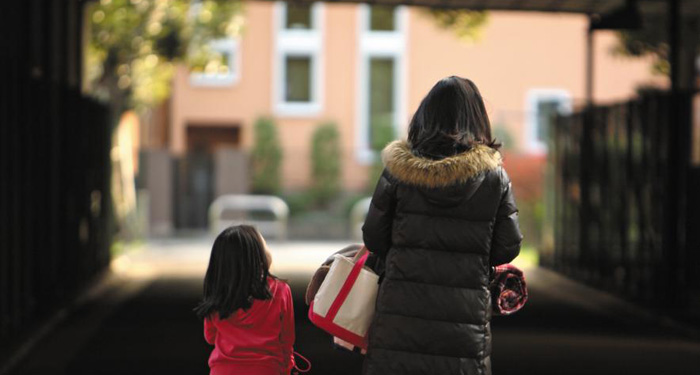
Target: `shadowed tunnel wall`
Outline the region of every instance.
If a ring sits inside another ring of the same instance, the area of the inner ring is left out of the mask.
[[[108,263],[110,202],[109,181],[110,117],[106,107],[82,96],[80,89],[82,2],[78,0],[26,0],[0,2],[0,83],[0,352],[3,357],[40,323],[71,301]]]

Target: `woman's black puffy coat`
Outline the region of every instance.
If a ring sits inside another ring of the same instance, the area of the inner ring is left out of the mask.
[[[401,375],[424,374],[455,375],[490,374],[491,335],[490,330],[491,304],[488,286],[491,266],[510,262],[519,254],[521,238],[517,220],[517,212],[508,177],[501,165],[501,155],[491,148],[479,145],[464,153],[438,160],[415,156],[406,142],[397,141],[387,146],[382,154],[385,170],[378,183],[363,230],[365,246],[385,260],[385,274],[378,294],[375,317],[370,331],[369,348],[364,371],[366,375]]]

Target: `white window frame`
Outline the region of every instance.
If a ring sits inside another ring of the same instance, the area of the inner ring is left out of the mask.
[[[526,111],[527,115],[526,126],[526,147],[529,153],[542,154],[547,153],[547,144],[537,138],[537,131],[539,115],[539,108],[538,104],[542,101],[559,101],[559,113],[563,115],[567,115],[572,113],[572,97],[569,91],[563,89],[545,88],[529,89],[526,96]]]
[[[323,106],[323,34],[324,26],[323,22],[324,4],[320,2],[313,3],[311,7],[311,15],[312,29],[286,29],[287,6],[285,2],[276,2],[274,9],[274,20],[275,49],[273,55],[273,108],[276,115],[286,117],[315,117],[321,113]],[[311,62],[310,82],[310,102],[291,102],[286,100],[286,57],[309,57]]]
[[[377,156],[368,141],[369,135],[369,75],[370,59],[375,58],[392,58],[395,64],[393,81],[394,105],[395,105],[393,118],[395,134],[403,135],[406,121],[407,71],[407,51],[408,9],[404,6],[397,6],[394,14],[395,20],[395,31],[378,31],[370,30],[370,6],[366,4],[360,4],[358,14],[359,45],[358,50],[358,68],[359,86],[356,99],[357,106],[356,113],[357,124],[356,128],[355,157],[360,164],[367,165],[373,163]]]
[[[230,56],[228,63],[229,73],[225,74],[215,73],[217,74],[210,74],[202,72],[194,72],[190,73],[190,83],[192,86],[213,87],[229,87],[235,85],[240,81],[242,65],[240,40],[235,38],[225,38],[212,41],[209,45],[212,50],[222,53],[228,53]]]

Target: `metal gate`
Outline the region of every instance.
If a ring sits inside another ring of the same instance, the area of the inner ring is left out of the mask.
[[[179,229],[206,229],[208,225],[208,208],[214,199],[214,170],[213,155],[206,152],[193,152],[175,160],[175,170],[174,177],[176,182],[175,186],[174,203],[176,215],[175,226]]]
[[[689,195],[698,195],[697,172],[689,166],[691,117],[693,93],[672,95],[668,93],[653,93],[636,100],[616,105],[591,107],[567,117],[559,117],[553,130],[552,149],[549,156],[554,166],[553,190],[555,211],[553,218],[555,241],[554,250],[541,255],[543,263],[573,277],[649,304],[667,305],[684,305],[679,291],[698,291],[700,287],[690,276],[698,271],[698,251],[700,247],[696,236],[686,234],[697,230],[698,220],[697,209],[698,199]]]

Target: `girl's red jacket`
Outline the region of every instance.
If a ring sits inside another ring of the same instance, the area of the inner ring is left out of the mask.
[[[293,345],[295,337],[293,304],[291,291],[287,283],[269,277],[268,281],[272,297],[268,300],[254,300],[251,308],[246,311],[239,309],[226,319],[222,320],[215,314],[211,319],[207,318],[204,322],[204,334],[207,342],[215,346],[209,358],[210,374],[215,375],[241,374],[250,375],[274,375],[289,374],[294,365],[293,352]]]

